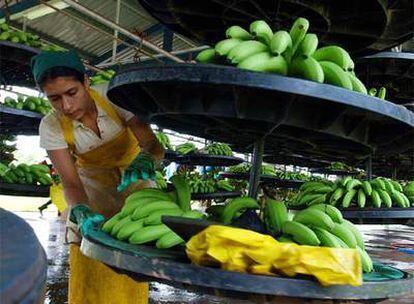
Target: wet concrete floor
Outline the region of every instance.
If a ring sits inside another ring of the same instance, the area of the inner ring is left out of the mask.
[[[68,246],[64,244],[64,222],[56,218],[56,213],[48,212],[42,216],[38,213],[34,212],[16,212],[16,214],[25,219],[33,228],[47,254],[48,262],[47,294],[45,304],[62,304],[67,303],[67,294],[69,270],[68,269]],[[414,227],[399,225],[360,225],[359,227],[365,236],[367,250],[373,259],[400,269],[414,273]],[[197,292],[192,292],[172,287],[161,283],[154,282],[150,284],[150,292],[149,303],[175,304],[180,303],[192,303],[196,304],[213,303],[237,303],[244,304],[257,302],[253,302],[246,300],[237,300],[204,294]],[[380,302],[382,304],[398,303],[405,304],[414,304],[414,293],[400,298],[390,299]],[[411,249],[407,251],[400,248]]]

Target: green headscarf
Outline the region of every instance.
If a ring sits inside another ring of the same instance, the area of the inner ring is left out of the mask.
[[[38,82],[43,74],[48,70],[55,67],[65,67],[73,69],[80,72],[80,73],[85,74],[85,68],[81,60],[75,51],[43,51],[31,59],[31,64],[32,72],[36,82]]]

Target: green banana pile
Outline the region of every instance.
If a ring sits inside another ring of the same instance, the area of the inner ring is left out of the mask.
[[[48,114],[52,109],[52,108],[48,100],[43,98],[30,96],[25,98],[24,96],[20,95],[16,100],[10,97],[5,97],[4,102],[2,105],[6,107],[13,108],[21,110],[26,110],[36,112],[41,114],[44,115]]]
[[[312,177],[303,173],[297,172],[285,171],[277,170],[275,173],[275,177],[280,179],[291,180],[296,180],[309,181],[311,178]]]
[[[308,20],[304,18],[297,18],[289,31],[281,29],[274,32],[264,20],[257,20],[251,23],[248,31],[239,26],[235,25],[228,28],[225,33],[227,39],[218,42],[215,47],[204,50],[197,55],[196,61],[203,63],[213,63],[220,64],[224,62],[238,67],[238,68],[252,71],[274,73],[286,76],[297,77],[321,83],[325,83],[362,93],[367,95],[367,90],[363,83],[357,78],[354,72],[354,63],[348,52],[339,46],[331,45],[318,48],[318,36],[308,32],[310,25]]]
[[[156,247],[162,249],[169,248],[185,243],[181,238],[162,223],[162,216],[179,216],[189,218],[201,219],[205,216],[199,211],[191,210],[190,199],[190,190],[188,185],[183,177],[176,175],[170,179],[176,189],[168,193],[159,189],[150,188],[142,189],[128,196],[121,211],[104,223],[102,230],[107,233],[122,241],[126,241],[132,244],[146,244],[155,242]]]
[[[252,165],[247,163],[244,163],[233,166],[229,166],[226,171],[230,173],[241,174],[249,173],[252,166],[250,166]]]
[[[213,143],[204,147],[203,149],[207,154],[212,155],[229,156],[233,156],[233,154],[232,150],[229,145],[222,143]]]
[[[56,45],[48,44],[41,42],[40,37],[23,31],[11,29],[7,23],[0,23],[0,40],[5,41],[10,41],[14,43],[18,43],[27,45],[34,48],[38,48],[45,51],[61,51],[66,50]]]
[[[218,180],[216,183],[216,190],[218,191],[222,190],[227,191],[235,191],[235,187],[230,183],[230,181],[223,179],[222,180]]]
[[[166,190],[167,188],[167,182],[163,173],[163,172],[157,170],[156,172],[156,176],[155,181],[157,185],[157,188],[162,190]]]
[[[90,83],[93,87],[93,85],[97,85],[109,82],[115,74],[116,73],[114,70],[108,69],[110,70],[100,71],[99,71],[90,78]]]
[[[16,151],[16,145],[11,143],[15,141],[16,141],[16,137],[17,136],[13,135],[0,134],[0,159],[3,164],[7,166],[14,160],[14,151]]]
[[[12,164],[8,165],[8,166],[0,162],[0,181],[5,183],[20,184],[24,184],[41,185],[48,186],[52,184],[52,179],[50,173],[50,168],[46,165],[36,164],[30,165],[24,164],[20,164],[16,166]]]
[[[382,178],[376,178],[370,181],[356,179],[351,177],[347,177],[334,183],[326,181],[324,182],[308,182],[302,185],[299,193],[294,200],[293,205],[298,206],[308,206],[316,204],[324,203],[344,208],[348,208],[354,205],[360,208],[370,207],[377,208],[383,207],[388,208],[395,206],[402,208],[407,208],[414,203],[414,197],[411,195],[406,195],[402,186],[399,182],[390,179]]]
[[[214,193],[221,190],[228,191],[234,191],[234,187],[230,183],[229,181],[225,180],[218,180],[214,178],[209,176],[205,176],[201,177],[198,173],[192,173],[184,175],[189,185],[192,194],[201,194]]]
[[[380,87],[380,89],[378,90],[375,88],[371,88],[368,92],[369,95],[374,97],[378,97],[380,99],[386,99],[386,94],[387,92],[385,87]]]
[[[192,143],[190,142],[186,142],[188,143],[185,143],[178,145],[175,147],[175,151],[182,155],[185,155],[190,153],[194,153],[198,151],[197,147]]]
[[[165,133],[161,132],[157,132],[156,135],[157,138],[160,143],[164,148],[164,149],[172,151],[174,150],[173,146],[172,146],[169,138]]]
[[[343,219],[341,212],[336,207],[325,204],[316,204],[309,207],[296,213],[293,218],[289,221],[288,211],[284,203],[282,202],[266,198],[263,213],[263,218],[268,231],[273,235],[281,242],[293,242],[301,245],[331,247],[334,248],[353,248],[358,250],[361,258],[363,272],[371,272],[373,269],[373,264],[371,259],[365,250],[365,247],[362,235],[354,224],[348,221]]]

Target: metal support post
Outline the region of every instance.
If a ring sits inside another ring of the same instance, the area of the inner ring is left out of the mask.
[[[372,179],[372,157],[370,154],[366,160],[366,167],[367,179],[370,180]]]
[[[116,60],[117,50],[117,46],[118,30],[114,30],[114,37],[112,53],[112,62],[115,62]],[[116,7],[116,13],[115,20],[118,25],[119,23],[120,14],[121,4],[121,0],[117,0]]]
[[[263,157],[264,147],[264,137],[262,137],[257,140],[254,144],[252,164],[252,167],[250,172],[249,183],[249,188],[248,193],[249,197],[251,197],[255,199],[257,199],[259,185],[261,173],[261,169]]]

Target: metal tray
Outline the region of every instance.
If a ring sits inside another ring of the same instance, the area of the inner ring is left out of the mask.
[[[5,195],[23,196],[38,197],[49,197],[50,195],[50,187],[48,186],[42,186],[26,184],[17,184],[1,183],[0,181],[0,194]]]
[[[29,135],[37,135],[40,122],[43,116],[41,114],[30,111],[14,109],[15,108],[10,108],[0,105],[0,132],[3,134]]]

